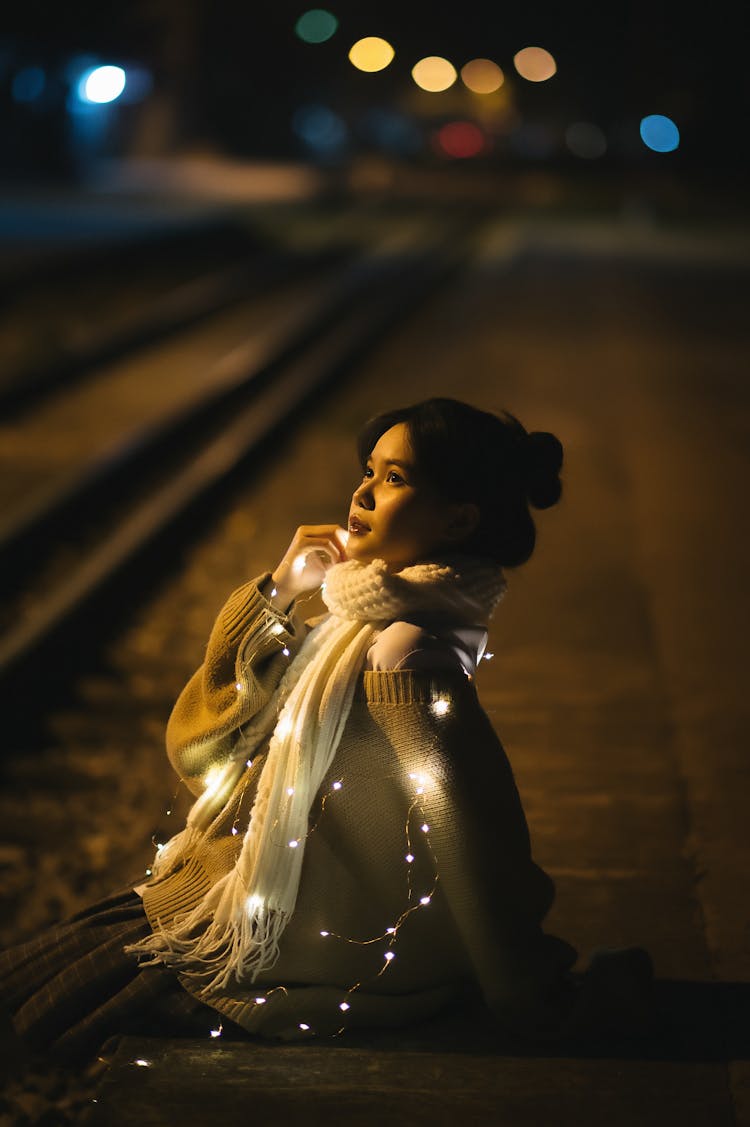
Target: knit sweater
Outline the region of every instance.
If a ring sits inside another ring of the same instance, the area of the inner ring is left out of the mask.
[[[540,1005],[547,987],[575,962],[577,952],[564,941],[543,933],[541,923],[555,896],[552,880],[533,862],[527,825],[509,761],[477,697],[473,679],[453,644],[413,644],[396,669],[364,668],[331,770],[312,806],[296,910],[283,933],[279,961],[255,980],[208,994],[186,973],[179,979],[190,992],[251,1032],[288,1039],[330,1034],[356,1026],[397,1025],[430,1016],[474,983],[498,1018],[511,1026]],[[167,725],[167,754],[179,777],[199,796],[211,771],[235,748],[243,726],[268,700],[315,619],[303,621],[295,603],[286,615],[267,600],[269,571],[235,590],[217,616],[202,664],[180,694]],[[192,856],[177,871],[141,887],[144,909],[153,928],[194,907],[214,882],[231,870],[239,853],[266,753],[262,747],[247,767],[232,796]]]

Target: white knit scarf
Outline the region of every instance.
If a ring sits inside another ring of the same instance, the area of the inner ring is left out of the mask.
[[[375,634],[388,623],[421,611],[448,624],[487,624],[507,585],[500,566],[473,557],[455,555],[440,562],[417,564],[392,574],[380,558],[366,565],[354,559],[329,567],[321,594],[331,614],[311,629],[269,701],[244,732],[242,739],[191,809],[185,829],[159,851],[153,865],[154,880],[164,876],[190,857],[230,798],[251,757],[269,737],[268,749],[240,855],[233,870],[214,884],[194,909],[124,950],[194,977],[206,993],[226,988],[234,976],[238,983],[252,982],[279,957],[279,940],[295,908],[311,807],[333,761],[350,709],[356,683]]]

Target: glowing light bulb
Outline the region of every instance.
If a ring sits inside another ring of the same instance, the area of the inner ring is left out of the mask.
[[[397,928],[393,927],[387,927],[386,929],[386,933],[389,934],[395,934]]]
[[[247,760],[246,762],[246,766],[247,768],[251,768],[253,764],[253,760]]]
[[[408,853],[405,857],[405,859],[408,863],[412,863],[415,859],[413,854],[412,853]]]
[[[300,842],[296,839],[291,839],[288,844],[290,848],[297,848]]]
[[[385,960],[388,962],[392,961],[395,957],[395,953],[391,952],[392,951],[387,951],[384,955]]]
[[[292,796],[294,793],[294,787],[288,787],[286,791],[286,792],[288,796]]]
[[[277,622],[272,625],[270,629],[272,634],[278,635],[284,632],[284,627],[279,623]]]
[[[222,1027],[220,1026],[219,1028],[210,1030],[210,1036],[213,1038],[217,1038],[221,1036],[222,1032]]]
[[[163,843],[157,843],[156,848],[157,854],[158,854],[165,848],[165,844]]]
[[[261,1005],[266,1003],[267,999],[264,997],[259,997],[261,996],[254,998],[254,1000],[257,1005]]]
[[[171,809],[167,809],[166,811],[166,815],[169,816],[170,816],[172,812]]]
[[[490,660],[495,656],[493,652],[488,652],[483,655],[483,659],[488,661]]]
[[[310,1028],[309,1024],[303,1023],[299,1023],[299,1028],[304,1031],[308,1031]]]
[[[306,555],[300,553],[294,560],[292,564],[292,569],[293,573],[298,574],[303,571],[306,565]]]
[[[137,1058],[132,1062],[136,1065],[140,1067],[151,1067],[151,1061],[141,1058]]]
[[[433,702],[431,706],[434,713],[439,716],[445,715],[448,711],[450,707],[450,702],[444,698],[439,698]]]
[[[271,591],[271,597],[275,597],[276,596],[278,592],[276,587],[273,587]]]
[[[350,1004],[346,1002],[343,1002],[339,1004],[339,1008],[340,1010],[345,1012],[349,1010],[350,1008]]]
[[[251,894],[246,901],[246,905],[249,915],[251,915],[256,911],[262,908],[263,904],[262,897],[256,894]]]
[[[148,867],[145,871],[145,875],[149,876],[152,875],[152,870],[149,868]]]
[[[235,683],[235,688],[237,692],[241,692],[242,690],[242,685],[239,681]]]
[[[290,657],[290,651],[288,647],[284,647],[282,651],[283,655],[288,657],[289,655]]]
[[[232,826],[231,832],[233,836],[236,836],[239,832],[237,827],[236,826]]]
[[[420,828],[423,833],[425,833],[429,832],[430,827],[427,823],[423,823]]]
[[[428,895],[420,898],[420,904],[424,906],[425,905],[429,904],[432,898]]]
[[[424,787],[419,786],[416,790],[416,794],[420,795],[425,793],[424,792]]]
[[[332,786],[332,789],[337,791],[341,789],[342,787],[342,782],[340,781],[335,781]]]

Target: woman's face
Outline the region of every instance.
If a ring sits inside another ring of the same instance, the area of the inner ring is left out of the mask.
[[[407,423],[397,423],[380,437],[368,458],[362,481],[352,496],[349,518],[349,536],[346,548],[347,557],[367,563],[377,558],[385,560],[392,572],[430,558],[436,549],[458,544],[474,526],[479,514],[476,505],[446,502],[418,471],[410,445]]]

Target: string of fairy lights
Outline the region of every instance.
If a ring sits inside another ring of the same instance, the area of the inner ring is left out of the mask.
[[[379,933],[363,939],[342,934],[326,927],[319,929],[319,938],[324,941],[335,941],[358,947],[367,947],[380,943],[385,945],[382,965],[371,978],[358,980],[344,989],[337,1005],[342,1017],[352,1010],[352,998],[364,983],[381,977],[398,957],[394,949],[400,930],[413,914],[429,907],[439,884],[438,862],[430,838],[429,792],[436,786],[432,777],[427,771],[411,771],[406,774],[411,795],[404,823],[405,904],[398,916]],[[329,801],[347,791],[345,778],[337,776],[329,782],[319,798],[318,816],[308,825],[305,841],[318,829]],[[415,890],[413,875],[416,858],[414,833],[421,836],[432,872],[427,881],[422,881],[420,890]],[[251,783],[251,770],[257,762],[257,758],[246,759],[243,785],[239,793],[235,792],[236,810],[230,832],[235,837],[240,831],[238,823],[247,788]],[[214,764],[203,776],[204,793],[214,791],[220,784],[224,767]],[[265,608],[267,635],[278,637],[287,632],[276,616],[276,607]],[[265,1006],[275,994],[289,995],[286,986],[279,985],[260,991],[252,1000],[252,1006]],[[429,706],[436,719],[444,717],[450,712],[451,700],[442,694],[431,701]],[[251,913],[261,905],[261,898],[251,891],[245,903]],[[296,1026],[302,1035],[317,1033],[309,1021],[297,1021]],[[208,1032],[211,1039],[217,1039],[223,1034],[222,1022]],[[287,848],[298,849],[302,843],[301,837],[286,842]],[[328,1035],[339,1036],[347,1030],[345,1021],[333,1033]],[[279,651],[288,659],[292,654],[285,642]],[[179,787],[165,813],[170,816],[179,791]],[[166,847],[165,843],[153,841],[158,855]],[[293,798],[294,786],[286,787],[286,798]],[[237,692],[245,691],[242,682],[237,680],[235,687]],[[255,655],[250,655],[244,666],[251,666]],[[136,1065],[150,1065],[146,1060],[135,1060]],[[271,599],[278,595],[275,585],[270,592]],[[485,651],[483,658],[489,660],[494,654]],[[152,876],[152,868],[146,868],[146,876]],[[464,670],[466,677],[471,681],[472,675]]]

